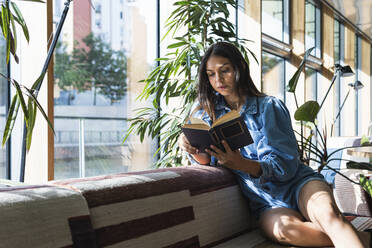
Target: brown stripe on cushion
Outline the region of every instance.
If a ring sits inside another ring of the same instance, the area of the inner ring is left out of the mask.
[[[97,245],[95,233],[92,226],[91,220],[89,215],[86,215],[82,216],[78,216],[72,217],[68,219],[72,238],[74,247],[76,248],[81,247],[88,247],[93,248],[98,247]]]
[[[188,190],[194,195],[212,191],[237,184],[234,176],[229,170],[222,168],[218,168],[207,166],[185,166],[183,167],[160,169],[149,171],[136,172],[99,177],[76,180],[57,181],[52,183],[58,185],[64,185],[69,184],[81,190],[88,203],[90,208],[103,205],[164,194],[168,193],[177,192],[183,190]],[[154,174],[161,175],[161,173],[178,175],[171,178],[149,180],[142,180],[138,179],[138,182],[133,183],[137,174],[150,179]],[[93,181],[99,181],[101,182],[107,180],[106,186],[97,186],[97,188],[84,188],[84,184],[89,184]],[[110,179],[116,179],[115,183],[118,183],[117,179],[123,178],[122,184],[114,187],[110,186]],[[128,179],[128,183],[124,180]]]
[[[142,218],[130,221],[116,225],[109,226],[97,229],[96,234],[99,246],[100,247],[110,245],[142,236],[151,233],[174,226],[194,220],[193,206],[182,208],[163,213]]]
[[[198,236],[194,236],[188,239],[184,240],[183,240],[168,246],[162,248],[200,248],[200,246]]]

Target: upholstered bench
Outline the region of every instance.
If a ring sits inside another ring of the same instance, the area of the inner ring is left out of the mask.
[[[119,247],[148,248],[161,247],[211,247],[240,236],[238,241],[246,247],[253,247],[266,241],[258,231],[249,232],[257,228],[254,220],[249,214],[246,200],[242,195],[233,174],[226,169],[203,166],[189,166],[121,174],[81,179],[76,179],[57,181],[53,184],[72,187],[81,192],[87,201],[90,210],[93,227],[100,247],[110,246]]]
[[[181,248],[214,247],[220,248],[283,247],[267,240],[258,230],[255,218],[249,215],[247,201],[242,195],[233,174],[226,169],[203,166],[180,167],[77,179],[60,180],[51,182],[47,185],[19,186],[0,188],[0,247],[8,248],[29,247],[90,247],[157,248]],[[362,229],[372,226],[371,217],[353,217],[352,224],[358,228]]]
[[[30,185],[26,186],[0,187],[0,248],[61,247],[74,247],[74,244],[83,244],[87,247],[95,247],[95,234],[91,225],[89,209],[85,200],[79,192],[51,185]]]

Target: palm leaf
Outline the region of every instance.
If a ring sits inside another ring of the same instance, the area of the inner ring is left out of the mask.
[[[13,2],[11,2],[12,7],[16,15],[16,19],[15,19],[21,26],[25,37],[28,43],[29,41],[29,33],[28,28],[20,11],[17,5]]]
[[[9,138],[12,132],[19,109],[20,103],[18,100],[18,99],[17,95],[14,95],[12,99],[12,101],[8,111],[7,120],[5,125],[3,137],[2,142],[2,146],[4,146]]]
[[[34,104],[36,104],[36,106],[42,114],[44,118],[47,122],[49,126],[52,130],[55,135],[55,132],[52,124],[48,118],[48,117],[41,105],[38,101],[36,97],[35,97],[33,92],[30,89],[26,88],[25,88],[28,93],[29,93],[29,98],[30,96]]]
[[[313,46],[312,48],[308,49],[305,53],[303,59],[300,64],[300,65],[293,76],[292,77],[289,81],[287,88],[287,91],[290,92],[294,93],[296,89],[297,85],[300,75],[303,70],[305,66],[306,61],[311,52],[314,48]]]

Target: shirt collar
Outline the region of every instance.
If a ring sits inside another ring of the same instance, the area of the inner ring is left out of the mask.
[[[245,104],[242,107],[240,113],[247,112],[245,113],[252,114],[256,114],[257,112],[257,100],[258,102],[257,96],[247,96]],[[217,99],[216,100],[216,104],[215,108],[217,111],[226,109],[224,110],[230,111],[230,109],[227,105],[223,96],[218,93],[216,95]]]

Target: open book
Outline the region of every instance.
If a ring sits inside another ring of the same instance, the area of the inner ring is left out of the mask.
[[[251,136],[244,121],[242,116],[236,111],[232,110],[216,120],[211,127],[206,123],[202,120],[190,117],[190,122],[192,123],[182,125],[182,130],[192,146],[196,148],[201,152],[205,152],[206,148],[210,149],[210,145],[214,145],[224,151],[225,150],[221,142],[222,140],[226,141],[232,150],[236,150],[252,143],[253,141]]]

